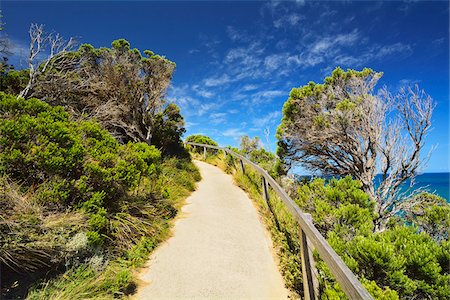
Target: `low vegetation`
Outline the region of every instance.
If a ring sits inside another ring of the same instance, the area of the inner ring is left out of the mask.
[[[450,292],[450,254],[450,243],[448,239],[448,225],[450,221],[450,205],[443,199],[435,195],[425,193],[419,194],[420,202],[425,204],[406,214],[393,217],[383,232],[374,232],[375,203],[362,189],[360,182],[348,176],[340,179],[319,179],[298,181],[272,172],[274,178],[282,184],[303,211],[311,214],[315,225],[348,266],[359,278],[368,291],[377,299],[445,299]],[[270,204],[266,203],[262,197],[261,176],[248,166],[243,174],[237,160],[229,155],[225,156],[219,151],[216,155],[209,152],[206,161],[215,165],[232,174],[237,184],[246,191],[256,203],[275,244],[279,260],[280,269],[287,286],[292,292],[294,297],[301,297],[303,293],[300,252],[299,227],[287,209],[274,192],[270,191]],[[321,299],[346,299],[345,295],[320,257],[315,253]],[[248,147],[248,139],[244,138],[240,149],[233,149],[238,153],[252,157],[257,162],[259,152],[266,152],[260,146]],[[273,170],[267,165],[261,164],[267,171]],[[199,160],[204,157],[198,154]],[[272,166],[277,165],[274,159]]]
[[[144,143],[131,143],[121,144],[95,121],[72,121],[69,115],[62,107],[50,105],[36,99],[27,100],[2,93],[0,97],[0,164],[1,196],[0,237],[1,241],[0,258],[2,273],[2,293],[3,297],[24,296],[30,283],[34,283],[34,290],[27,295],[33,299],[63,298],[68,299],[84,293],[93,297],[117,297],[133,291],[133,276],[131,267],[141,266],[147,258],[150,251],[168,235],[169,221],[175,216],[180,203],[195,187],[195,181],[199,179],[199,173],[188,158],[162,158],[159,150]],[[48,282],[47,274],[56,277]]]

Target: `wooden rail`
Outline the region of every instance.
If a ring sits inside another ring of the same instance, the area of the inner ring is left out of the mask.
[[[273,189],[290,211],[297,221],[300,227],[301,237],[301,254],[304,294],[304,298],[314,300],[319,298],[316,278],[314,278],[315,268],[312,253],[309,249],[313,245],[320,255],[349,299],[374,299],[364,287],[339,256],[328,243],[313,224],[310,215],[303,213],[300,209],[275,180],[262,168],[245,157],[234,152],[228,148],[189,142],[184,144],[191,145],[195,147],[203,147],[205,160],[207,148],[221,150],[226,154],[228,154],[239,159],[243,173],[245,174],[245,168],[244,163],[254,168],[262,177],[262,185],[263,197],[268,203],[269,197],[268,189],[269,185]]]

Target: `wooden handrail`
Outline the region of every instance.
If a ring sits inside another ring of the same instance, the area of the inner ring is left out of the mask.
[[[330,245],[313,224],[311,220],[301,210],[274,179],[269,175],[267,171],[262,168],[245,157],[227,148],[190,142],[185,142],[185,144],[195,146],[204,147],[204,154],[207,148],[221,150],[239,159],[245,174],[244,163],[251,166],[264,178],[264,184],[269,184],[290,211],[297,221],[302,232],[307,238],[300,237],[305,246],[307,246],[306,240],[311,242],[322,258],[349,299],[373,299],[373,298]],[[305,298],[310,299],[317,299],[319,295],[315,295],[309,279],[304,276],[304,284]],[[304,254],[302,254],[302,266],[308,265],[308,260]],[[263,192],[267,198],[267,190],[263,189]],[[305,253],[308,247],[303,247]],[[304,269],[301,273],[305,273]]]

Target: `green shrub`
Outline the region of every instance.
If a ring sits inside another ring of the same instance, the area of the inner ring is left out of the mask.
[[[363,285],[375,299],[445,299],[450,293],[450,244],[444,230],[448,215],[444,216],[449,205],[434,195],[420,195],[429,198],[429,205],[414,208],[414,214],[405,214],[406,220],[398,216],[388,229],[380,233],[374,233],[374,204],[361,189],[361,183],[349,177],[331,180],[317,179],[303,183],[297,183],[297,188],[292,197],[302,210],[311,214],[315,225],[348,266],[359,278]],[[261,196],[260,176],[250,168],[246,168],[246,174],[242,173],[235,159],[228,155],[226,157],[217,156],[215,161],[211,161],[233,174],[238,185],[248,192],[258,205],[270,232],[278,253],[281,271],[287,286],[299,295],[303,295],[298,225],[275,194],[269,190],[271,207],[268,208]],[[315,258],[319,276],[320,299],[346,299],[345,294],[336,282],[329,269],[316,253]],[[216,161],[222,158],[223,164]],[[410,225],[404,224],[409,220]]]
[[[349,177],[339,179],[331,179],[327,185],[323,179],[317,179],[298,187],[295,202],[304,210],[312,214],[315,225],[327,239],[330,244],[343,259],[353,272],[366,280],[368,290],[375,296],[381,298],[388,297],[394,297],[394,290],[401,299],[411,297],[444,299],[450,292],[448,267],[442,267],[449,264],[449,256],[444,255],[446,242],[441,243],[425,232],[429,231],[440,234],[442,241],[442,222],[445,218],[440,219],[437,225],[433,225],[435,211],[449,206],[435,197],[429,196],[431,201],[442,206],[416,207],[415,212],[421,212],[410,218],[414,224],[418,224],[423,228],[428,228],[419,232],[417,227],[404,225],[401,221],[380,233],[373,233],[373,223],[375,216],[373,202],[369,201],[367,195],[360,190],[361,184]],[[340,293],[327,269],[324,264],[319,264],[322,274],[328,274],[321,282],[326,294]],[[379,294],[379,290],[383,290],[383,295]]]
[[[210,137],[202,135],[192,135],[186,138],[186,142],[190,142],[209,145],[218,146],[218,144],[213,140]]]

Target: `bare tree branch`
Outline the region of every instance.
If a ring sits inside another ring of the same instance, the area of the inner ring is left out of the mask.
[[[59,34],[48,34],[44,32],[44,25],[32,24],[29,31],[30,41],[28,64],[29,68],[29,80],[25,88],[19,94],[20,97],[28,98],[31,94],[32,89],[35,87],[37,79],[40,75],[45,73],[49,65],[54,57],[60,54],[70,50],[75,46],[75,41],[72,37],[67,41],[62,38]],[[47,58],[42,60],[38,57],[44,54],[47,49],[50,52]]]
[[[322,85],[311,83],[306,86],[293,90],[285,106],[283,122],[278,133],[283,156],[287,161],[298,162],[312,170],[334,175],[349,175],[362,182],[362,188],[376,204],[375,209],[379,216],[376,222],[376,230],[383,230],[390,218],[401,210],[405,210],[413,206],[416,192],[412,191],[413,179],[427,161],[426,157],[420,156],[424,146],[426,136],[431,127],[431,118],[434,107],[431,97],[417,87],[401,89],[400,94],[393,96],[384,88],[378,95],[374,94],[374,87],[382,74],[366,69],[361,72],[350,70],[346,72],[338,69]],[[378,172],[382,174],[377,188],[375,184],[375,177]],[[409,180],[411,188],[405,189],[404,185]]]

